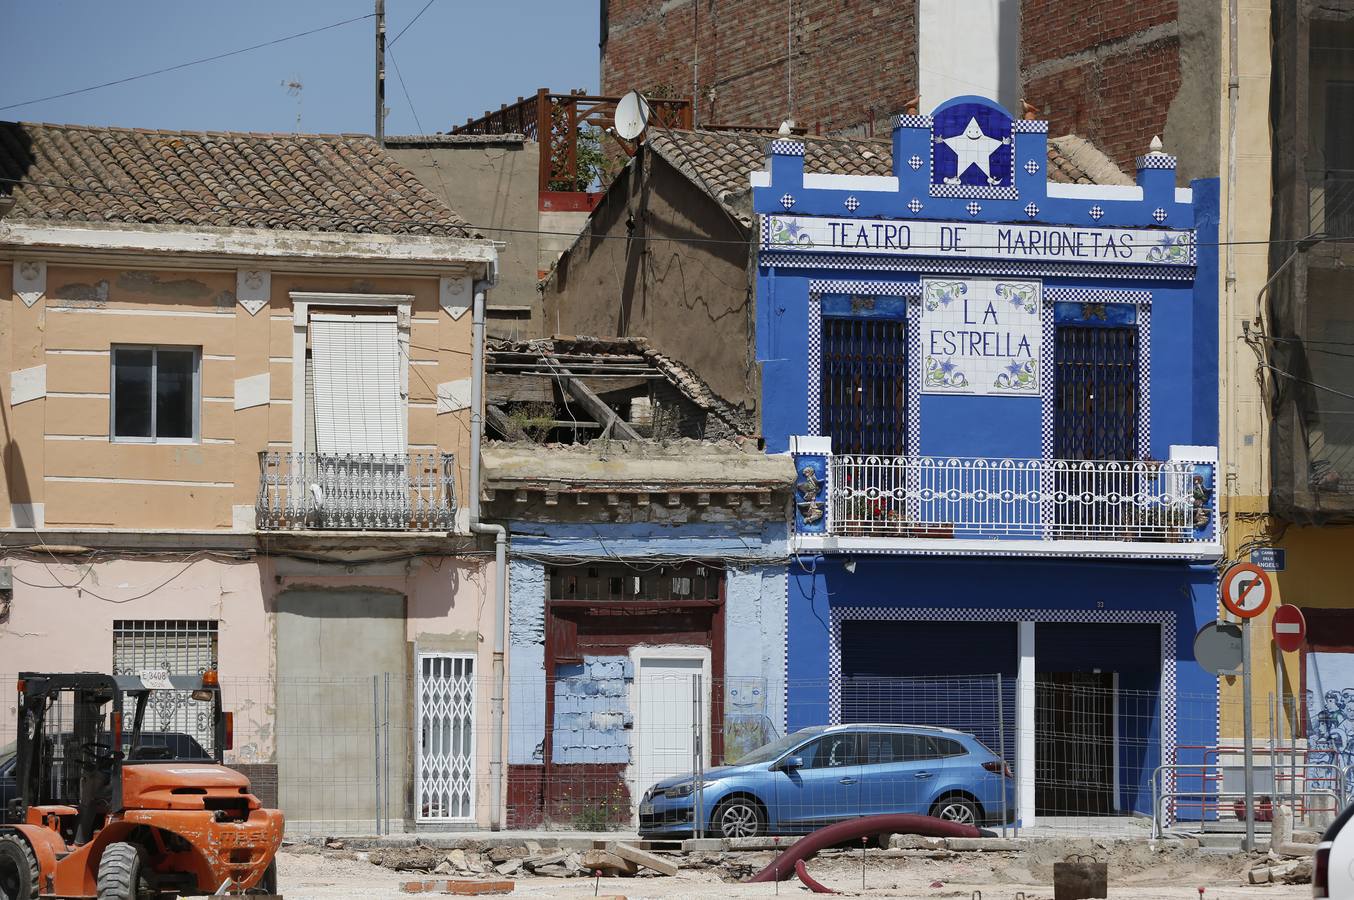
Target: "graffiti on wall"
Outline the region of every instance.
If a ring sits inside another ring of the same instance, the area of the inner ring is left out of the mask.
[[[1354,654],[1310,652],[1305,657],[1306,670],[1305,703],[1309,746],[1313,752],[1307,757],[1310,765],[1331,767],[1331,784],[1318,784],[1320,770],[1311,770],[1313,788],[1333,787],[1335,768],[1343,771],[1354,765]]]
[[[724,759],[725,763],[734,763],[741,757],[775,739],[779,735],[767,712],[767,685],[765,679],[756,677],[731,677],[726,680],[725,694]]]

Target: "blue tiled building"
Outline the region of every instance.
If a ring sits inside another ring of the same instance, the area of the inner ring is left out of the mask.
[[[1145,813],[1154,769],[1216,740],[1216,682],[1192,661],[1192,636],[1215,615],[1217,408],[1217,182],[1176,187],[1175,159],[1155,146],[1139,158],[1136,185],[1057,184],[1048,179],[1047,123],[1018,118],[983,97],[958,97],[925,114],[897,117],[891,177],[805,174],[804,144],[786,136],[769,144],[767,170],[753,175],[753,200],[760,224],[757,260],[757,351],[763,378],[762,424],[768,453],[791,453],[798,477],[786,600],[788,727],[840,721],[924,719],[973,729],[994,745],[1003,740],[1020,782],[1015,806],[1027,826],[1040,815]]]

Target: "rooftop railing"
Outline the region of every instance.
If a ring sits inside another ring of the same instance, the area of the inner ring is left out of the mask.
[[[260,455],[260,483],[256,509],[256,528],[261,531],[347,530],[446,531],[453,529],[455,517],[455,470],[453,454],[431,452],[334,454],[261,451]]]

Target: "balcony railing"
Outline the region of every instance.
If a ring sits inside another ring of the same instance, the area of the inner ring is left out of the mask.
[[[1200,472],[1196,462],[1139,462],[1019,459],[846,456],[830,456],[827,531],[838,536],[1147,541],[1191,543],[1211,540],[1211,476]]]
[[[256,528],[267,531],[358,530],[451,531],[455,519],[454,456],[446,453],[414,452],[399,454],[336,454],[277,452],[260,452],[260,485],[256,508]]]

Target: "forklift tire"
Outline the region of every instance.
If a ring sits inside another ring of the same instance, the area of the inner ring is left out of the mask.
[[[0,897],[4,900],[38,900],[40,888],[40,868],[32,849],[24,838],[15,834],[6,834],[0,837]]]
[[[97,900],[146,900],[160,896],[159,892],[154,890],[142,875],[143,858],[141,849],[135,845],[124,842],[114,842],[105,848],[99,861],[97,879]]]
[[[265,895],[277,895],[278,891],[277,862],[274,858],[269,864],[259,882],[246,893],[252,894]]]

